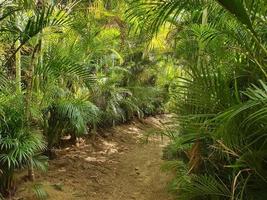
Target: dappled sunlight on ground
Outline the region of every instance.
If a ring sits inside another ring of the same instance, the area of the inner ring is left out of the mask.
[[[94,142],[88,139],[79,139],[75,145],[57,151],[57,158],[51,161],[48,173],[42,173],[37,175],[37,182],[42,184],[44,189],[49,195],[49,199],[54,200],[76,200],[130,200],[134,199],[143,200],[167,200],[171,199],[166,190],[166,185],[169,179],[167,175],[159,170],[163,161],[161,160],[162,148],[169,140],[164,140],[159,136],[152,135],[160,130],[162,126],[159,120],[164,120],[164,116],[157,118],[151,117],[141,121],[135,121],[130,124],[121,125],[104,131],[107,137],[104,138],[100,136],[96,137]],[[22,199],[29,200],[34,198],[30,189],[31,183],[26,183],[18,193]]]

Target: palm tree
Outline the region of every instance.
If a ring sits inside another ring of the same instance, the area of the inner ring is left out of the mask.
[[[23,96],[20,94],[16,95],[10,95],[6,96],[4,92],[1,96],[1,120],[0,118],[1,134],[0,147],[1,151],[0,158],[0,168],[1,174],[0,178],[1,182],[0,187],[0,192],[5,196],[10,196],[15,193],[16,187],[14,176],[15,170],[21,169],[28,166],[39,167],[44,168],[44,163],[37,161],[44,158],[38,156],[38,152],[39,153],[44,150],[45,144],[41,134],[37,132],[37,130],[32,127],[30,129],[25,127],[24,106]],[[9,118],[5,118],[5,116],[9,116]]]
[[[264,129],[266,117],[263,110],[265,91],[266,71],[264,57],[266,57],[266,42],[262,24],[267,22],[262,17],[266,8],[260,0],[255,2],[245,1],[217,1],[219,5],[213,1],[153,1],[133,1],[133,6],[128,12],[129,18],[133,21],[138,20],[142,25],[152,27],[151,34],[156,33],[161,26],[171,24],[176,28],[175,45],[175,54],[178,64],[183,72],[182,76],[171,86],[171,109],[178,114],[179,131],[175,131],[176,137],[172,137],[175,148],[173,153],[180,151],[183,156],[186,166],[184,171],[180,169],[176,181],[176,185],[180,190],[179,198],[190,199],[198,198],[221,199],[266,199],[264,191],[259,196],[253,188],[254,184],[260,189],[266,185],[265,171],[262,164],[257,163],[258,168],[249,161],[254,155],[259,160],[264,160],[265,156],[264,152],[265,145],[256,143],[260,137],[264,143]],[[258,79],[262,78],[263,82],[259,83]],[[249,87],[254,84],[253,89]]]
[[[32,102],[32,95],[34,75],[34,71],[37,57],[40,56],[40,40],[37,40],[34,45],[31,53],[29,65],[25,71],[26,75],[23,80],[26,84],[26,92],[20,93],[21,89],[21,78],[20,51],[24,46],[29,45],[29,43],[37,37],[41,38],[41,34],[49,27],[56,27],[65,25],[69,20],[65,11],[56,10],[52,5],[47,7],[43,7],[40,11],[37,11],[27,19],[17,26],[18,24],[11,23],[12,26],[6,27],[6,31],[14,32],[19,35],[16,39],[16,48],[8,60],[12,59],[13,56],[16,55],[16,72],[17,90],[19,96],[18,101],[18,116],[15,116],[15,110],[13,111],[4,105],[4,111],[1,126],[1,138],[2,136],[1,145],[1,165],[0,163],[2,174],[1,179],[3,179],[0,192],[7,196],[15,187],[13,178],[14,170],[19,169],[26,165],[29,166],[29,178],[33,179],[34,156],[38,151],[43,151],[45,146],[42,138],[38,132],[36,127],[33,127],[33,116],[32,111],[33,107]],[[9,118],[10,122],[6,122],[4,116],[14,116],[14,118]],[[21,7],[19,12],[23,12],[23,7]],[[10,95],[6,98],[16,98]],[[8,105],[10,105],[9,99],[7,101]],[[21,5],[20,1],[17,5]],[[7,15],[5,20],[8,20]],[[10,93],[12,90],[11,86]]]

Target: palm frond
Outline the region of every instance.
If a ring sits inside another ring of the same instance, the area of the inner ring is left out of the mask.
[[[163,1],[155,0],[137,0],[133,1],[130,8],[128,12],[128,18],[131,20],[137,20],[146,23],[141,26],[146,27],[150,27],[150,31],[152,31],[152,33],[156,33],[159,30],[160,26],[164,25],[168,20],[169,19],[173,19],[171,20],[175,21],[179,20],[179,15],[182,11],[183,12],[201,9],[204,3],[205,2],[201,0],[189,1],[183,1],[167,0]]]
[[[231,192],[222,181],[217,179],[212,176],[206,175],[202,175],[193,177],[192,178],[190,182],[185,184],[181,189],[182,193],[180,197],[182,199],[189,199],[210,197],[211,198],[217,197],[230,198],[231,196]]]
[[[252,25],[251,19],[250,18],[246,10],[246,7],[244,5],[244,1],[236,0],[217,0],[221,5],[231,13],[236,16],[237,19],[242,23],[247,26],[250,30],[254,32]]]
[[[48,194],[44,189],[42,184],[35,184],[33,187],[33,191],[36,196],[37,199],[40,200],[44,200],[48,199],[49,195]]]

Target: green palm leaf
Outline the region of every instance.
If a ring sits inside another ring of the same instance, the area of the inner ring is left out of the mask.
[[[251,19],[250,18],[248,14],[244,5],[244,1],[238,0],[217,0],[223,7],[231,13],[242,23],[247,26],[250,30],[254,32],[252,25]]]

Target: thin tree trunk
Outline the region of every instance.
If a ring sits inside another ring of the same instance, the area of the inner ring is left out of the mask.
[[[202,25],[208,24],[208,8],[207,7],[203,10],[202,19]]]
[[[28,72],[27,80],[26,101],[25,100],[26,105],[25,107],[26,117],[26,121],[28,130],[29,130],[31,121],[31,115],[30,108],[32,101],[33,83],[35,64],[36,66],[36,55],[41,49],[41,39],[39,39],[38,42],[33,51],[31,60]],[[35,175],[32,160],[31,161],[28,170],[28,177],[30,181],[34,181],[35,177]],[[36,3],[36,7],[38,11],[43,5],[43,1],[41,0],[37,0]]]
[[[32,55],[30,64],[26,80],[27,84],[25,104],[25,108],[26,124],[28,130],[30,130],[31,116],[30,108],[32,100],[32,96],[33,86],[34,70],[36,62],[36,56],[37,52],[41,49],[40,44],[39,42],[35,47],[33,52]],[[33,181],[35,178],[34,170],[32,160],[28,169],[28,176],[29,180]]]
[[[28,169],[28,178],[30,181],[34,181],[35,179],[35,175],[32,161],[31,161],[29,166]]]
[[[15,55],[15,60],[16,76],[16,88],[17,92],[21,92],[21,53],[19,49]],[[18,39],[15,44],[15,48],[17,49],[20,45],[20,41]]]
[[[189,169],[190,174],[191,173],[194,172],[198,172],[201,166],[202,161],[201,156],[201,151],[202,141],[201,143],[200,139],[197,139],[192,148],[189,152],[189,163],[188,163],[190,171]],[[197,69],[200,69],[202,66],[202,60],[204,60],[205,59],[202,54],[202,53],[204,49],[202,48],[204,48],[201,42],[199,42],[199,48],[197,62]],[[208,7],[204,8],[202,15],[202,25],[204,25],[208,24]]]

